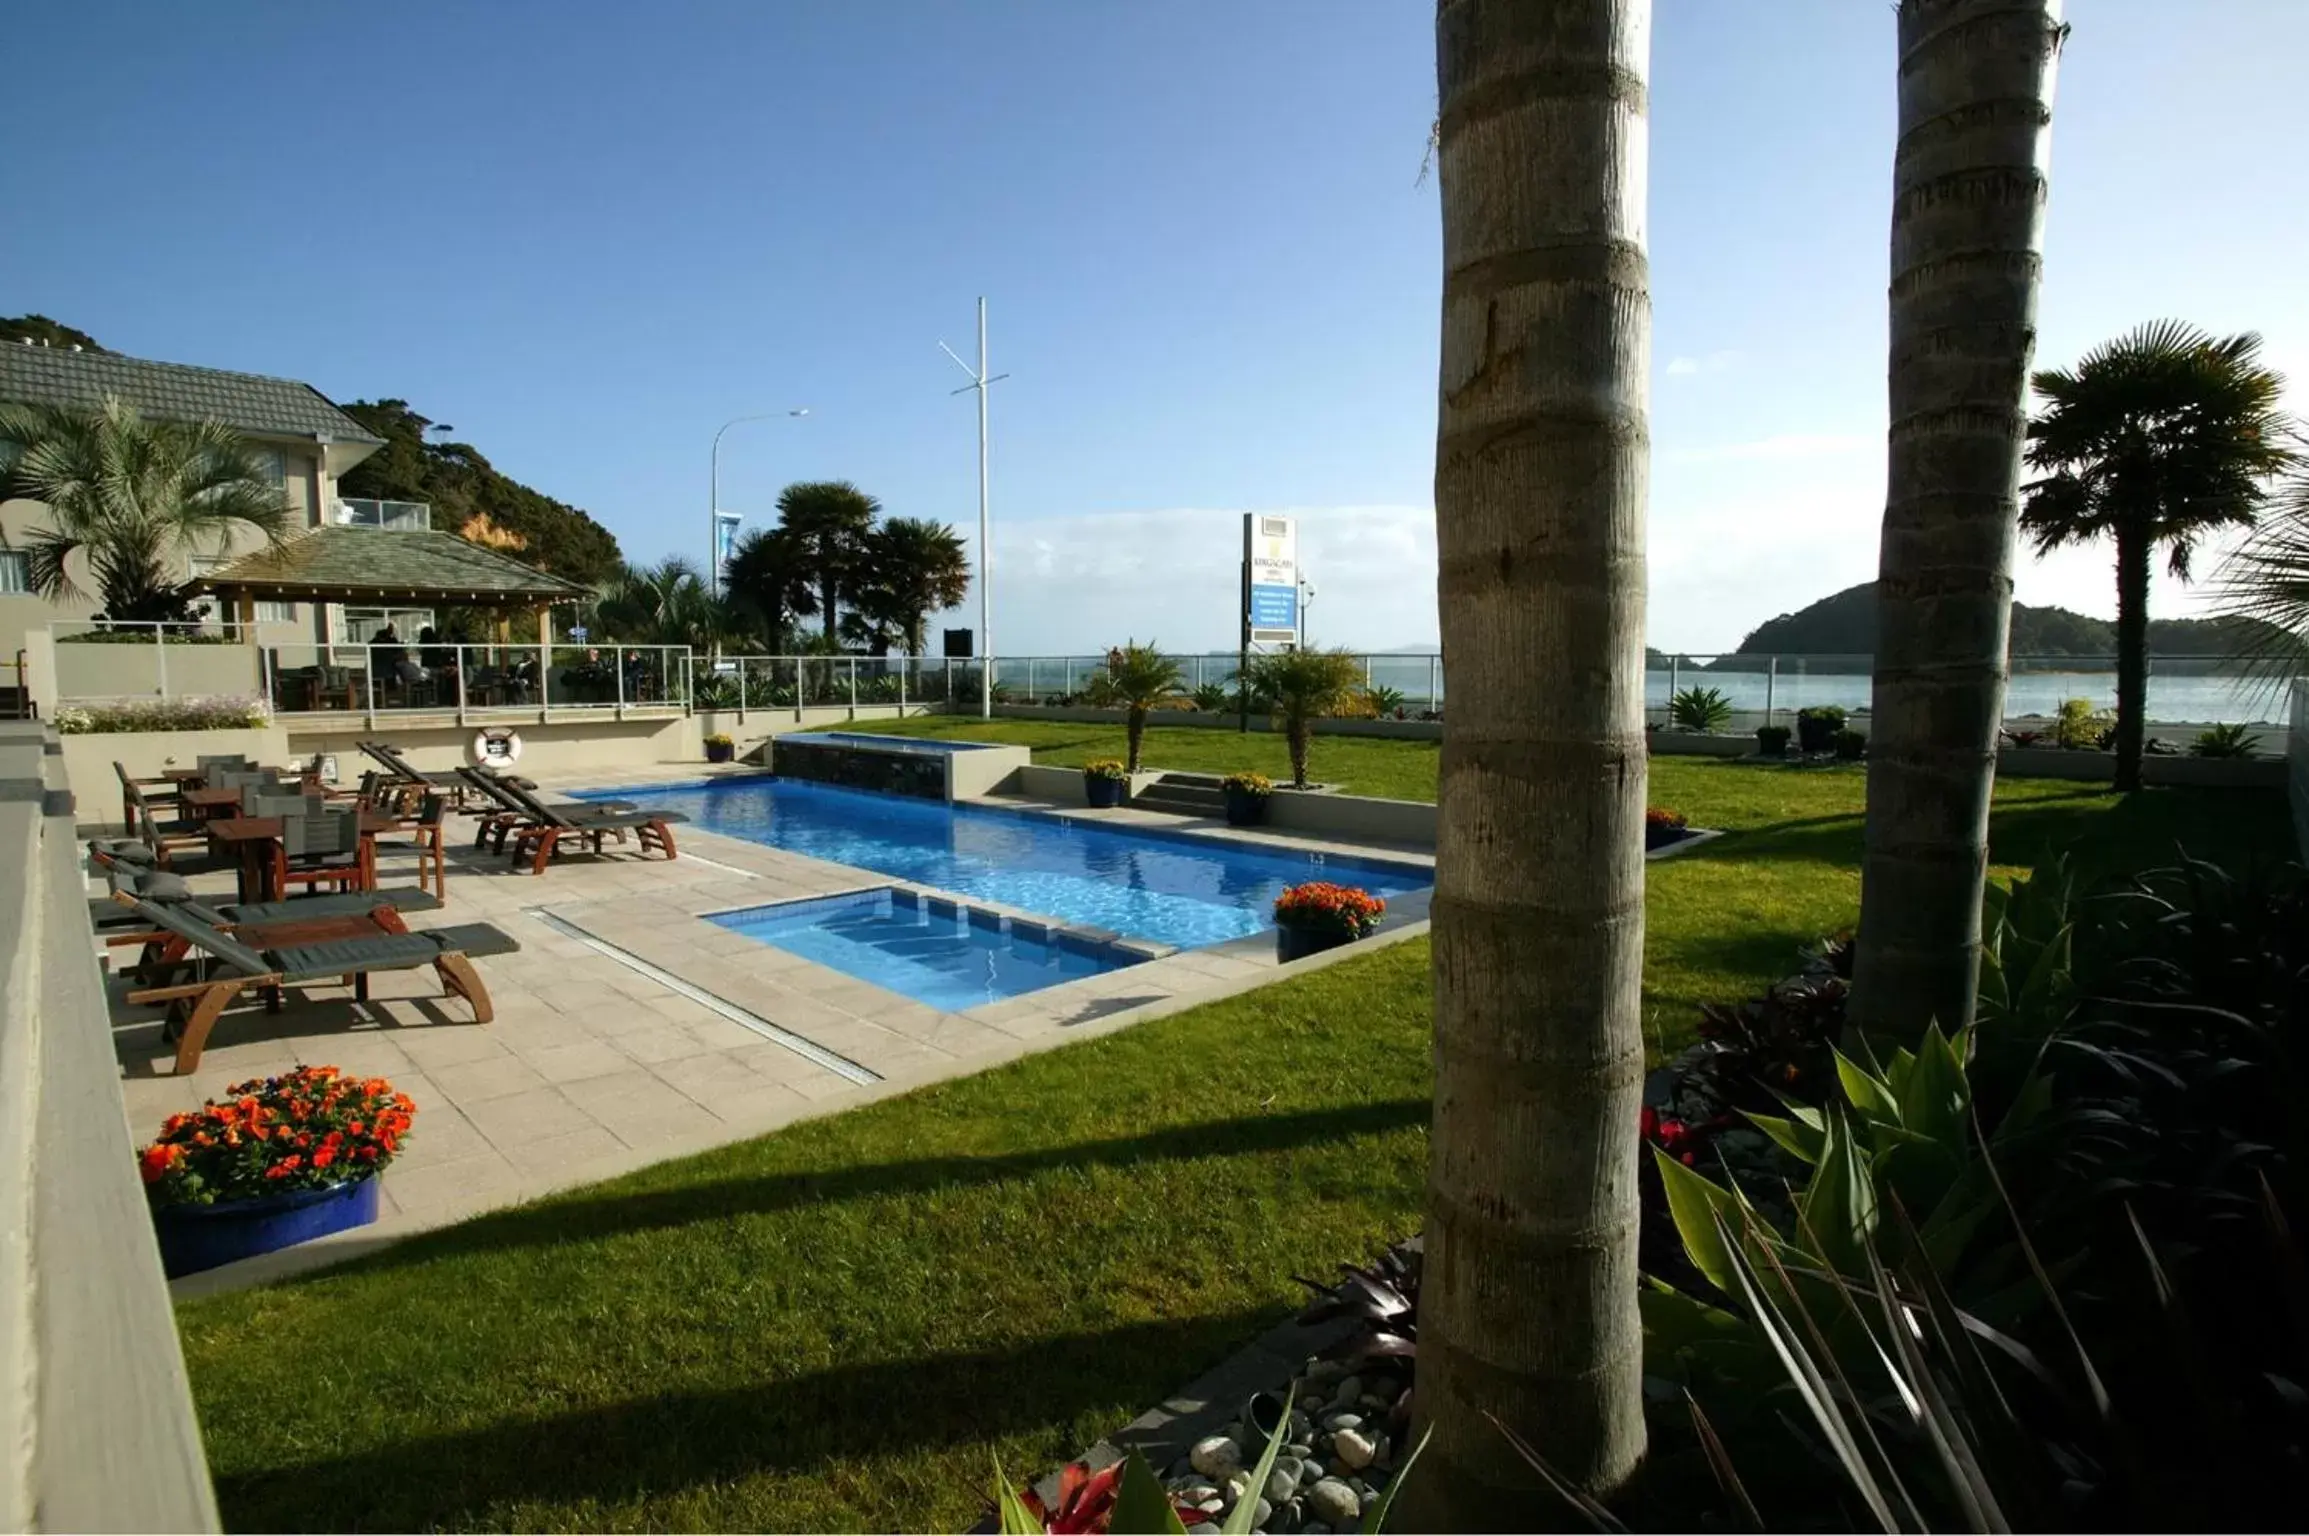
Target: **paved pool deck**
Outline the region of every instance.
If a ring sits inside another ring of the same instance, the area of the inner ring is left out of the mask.
[[[376,976],[366,1004],[342,988],[299,989],[300,1002],[279,1014],[238,1007],[220,1022],[195,1074],[178,1078],[154,1009],[128,1007],[124,980],[110,982],[130,1133],[142,1145],[166,1116],[222,1095],[230,1084],[305,1063],[388,1077],[420,1106],[408,1149],[385,1177],[377,1225],[175,1282],[179,1296],[235,1288],[325,1264],[435,1226],[960,1075],[1265,983],[1278,975],[1271,934],[1178,953],[980,1007],[946,1013],[721,928],[703,914],[893,884],[889,877],[679,825],[677,860],[623,851],[561,859],[542,877],[471,847],[470,821],[451,818],[447,904],[408,918],[413,929],[488,921],[516,938],[520,952],[475,961],[495,1005],[495,1022],[477,1027],[462,1000],[443,997],[432,969]],[[1133,808],[1096,812],[1007,798],[987,803],[1242,843],[1432,865],[1429,853],[1294,837]],[[693,782],[708,775],[693,765],[543,783],[548,790]],[[1391,899],[1390,923],[1371,943],[1424,931],[1426,894]],[[380,839],[380,886],[416,883],[409,842]],[[190,876],[196,893],[229,897],[234,877],[223,868]],[[1337,950],[1290,968],[1314,968],[1346,956]]]

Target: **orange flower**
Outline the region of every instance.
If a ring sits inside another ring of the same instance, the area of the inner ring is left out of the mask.
[[[313,1152],[311,1159],[312,1166],[317,1169],[329,1167],[336,1159],[336,1150],[331,1146],[325,1145]]]
[[[143,1182],[149,1184],[157,1182],[172,1168],[182,1161],[184,1155],[181,1147],[169,1144],[156,1143],[146,1149],[140,1160],[140,1170]]]

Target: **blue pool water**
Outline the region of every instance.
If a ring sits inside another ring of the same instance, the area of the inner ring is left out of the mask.
[[[958,1011],[1117,969],[1136,960],[1105,946],[1066,944],[1011,930],[1007,921],[989,912],[933,912],[917,902],[911,894],[886,889],[716,914],[710,920],[727,929],[946,1011]]]
[[[1168,836],[1005,811],[865,792],[766,776],[675,787],[590,791],[579,798],[625,798],[684,812],[707,830],[1080,925],[1182,948],[1201,947],[1269,930],[1272,902],[1286,886],[1310,879],[1338,879],[1389,897],[1433,884],[1426,868],[1374,860],[1262,851],[1179,835]]]
[[[812,731],[789,733],[780,740],[797,744],[818,744],[869,747],[880,750],[917,754],[948,755],[961,751],[984,749],[997,744],[930,738],[878,735],[868,733]]]

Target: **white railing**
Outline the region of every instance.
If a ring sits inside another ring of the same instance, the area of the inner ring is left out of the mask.
[[[334,521],[340,524],[381,528],[393,531],[421,531],[430,529],[430,505],[424,503],[358,498],[345,498],[337,501]]]
[[[573,711],[625,714],[688,710],[690,699],[692,654],[687,647],[602,645],[324,644],[310,642],[259,647],[260,691],[277,715],[342,713],[370,718],[418,715],[454,715],[460,720],[506,712],[528,715]]]
[[[727,655],[694,657],[693,695],[696,709],[728,709],[740,712],[818,708],[905,707],[975,703],[979,696],[979,662],[969,659],[898,656],[803,656]]]

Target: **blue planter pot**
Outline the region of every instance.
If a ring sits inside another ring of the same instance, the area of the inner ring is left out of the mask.
[[[1127,780],[1100,778],[1086,776],[1085,780],[1087,800],[1091,808],[1114,808],[1122,803]]]
[[[257,1199],[204,1206],[178,1205],[155,1207],[153,1216],[166,1276],[173,1279],[376,1221],[378,1215],[379,1180],[373,1176],[324,1188],[302,1190]]]
[[[1297,928],[1279,925],[1276,929],[1278,962],[1287,963],[1354,942],[1357,936],[1329,929]]]

